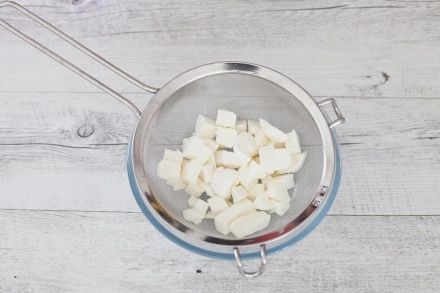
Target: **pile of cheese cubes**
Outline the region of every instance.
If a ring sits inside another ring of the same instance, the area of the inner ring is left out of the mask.
[[[235,113],[225,110],[219,110],[215,120],[202,115],[198,115],[193,136],[183,139],[182,151],[166,149],[163,156],[157,167],[157,175],[163,179],[177,191],[183,189],[191,196],[188,201],[190,208],[183,211],[183,217],[197,225],[204,219],[213,218],[217,230],[226,236],[230,232],[238,238],[242,238],[265,228],[269,224],[272,212],[282,216],[290,207],[290,198],[288,190],[294,187],[294,174],[303,166],[306,156],[306,152],[301,152],[299,138],[295,130],[285,133],[261,118],[259,122],[252,120],[242,120],[238,121]]]

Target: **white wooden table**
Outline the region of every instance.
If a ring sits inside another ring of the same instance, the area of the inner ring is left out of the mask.
[[[318,99],[335,97],[348,122],[338,128],[343,160],[343,178],[335,204],[319,227],[299,243],[280,253],[270,256],[267,271],[259,278],[250,280],[240,277],[233,262],[206,258],[187,251],[172,243],[153,228],[135,203],[126,174],[127,143],[136,124],[135,116],[125,107],[2,28],[0,32],[0,292],[440,292],[440,1],[151,1],[23,0],[22,4],[107,59],[149,84],[159,87],[181,72],[205,63],[235,60],[251,62],[271,67],[294,79]],[[142,109],[151,97],[92,61],[65,43],[12,10],[0,9],[0,16],[127,96]]]

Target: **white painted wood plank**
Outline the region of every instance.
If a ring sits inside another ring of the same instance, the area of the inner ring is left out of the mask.
[[[239,276],[233,261],[223,261],[202,257],[186,251],[163,237],[146,220],[141,213],[105,213],[25,211],[0,211],[0,226],[2,236],[0,240],[0,292],[158,292],[338,292],[437,292],[440,287],[440,257],[438,250],[440,243],[440,217],[374,217],[330,216],[310,235],[294,246],[277,254],[269,256],[267,271],[257,279],[247,280]],[[246,265],[255,266],[258,261],[248,261]]]
[[[177,1],[173,2],[151,1],[72,1],[47,1],[21,1],[31,9],[113,62],[145,81],[159,87],[183,71],[205,63],[228,60],[240,60],[265,65],[280,71],[298,82],[314,95],[323,96],[337,96],[438,97],[440,92],[439,74],[440,70],[440,39],[438,34],[440,1],[313,1],[246,1]],[[2,29],[0,33],[0,56],[9,56],[0,60],[1,73],[0,91],[49,91],[53,92],[98,91],[21,41],[11,34]],[[89,59],[26,20],[7,11],[0,11],[0,16],[15,22],[28,33],[50,45],[55,51],[65,53],[68,58],[121,91],[134,91],[133,87],[95,64]]]
[[[0,188],[2,193],[0,208],[7,209],[77,210],[96,211],[139,211],[132,197],[125,168],[127,144],[137,121],[129,110],[105,94],[80,93],[74,94],[59,93],[55,94],[3,93],[0,97],[1,104],[0,113]],[[343,177],[338,197],[330,213],[348,215],[438,215],[440,208],[440,188],[438,181],[440,174],[439,138],[440,134],[440,99],[375,98],[336,98],[348,122],[338,127],[343,161]],[[137,105],[141,105],[148,96],[142,95],[130,95]]]

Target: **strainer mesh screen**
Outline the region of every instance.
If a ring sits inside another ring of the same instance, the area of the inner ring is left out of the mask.
[[[187,201],[190,196],[183,191],[176,191],[163,180],[156,176],[156,166],[162,158],[165,149],[180,150],[183,138],[191,136],[194,131],[195,122],[198,115],[202,114],[215,119],[218,109],[225,109],[237,113],[237,120],[248,119],[258,120],[262,118],[287,133],[295,129],[299,135],[303,152],[307,151],[308,155],[304,167],[294,175],[296,187],[289,192],[292,198],[290,210],[281,217],[273,213],[269,226],[262,231],[255,233],[251,237],[262,235],[282,228],[304,211],[318,190],[323,170],[323,150],[321,136],[315,121],[302,104],[293,96],[279,86],[262,78],[250,75],[235,73],[227,73],[208,76],[192,82],[182,88],[169,97],[154,115],[144,140],[143,154],[144,170],[150,184],[152,192],[158,199],[161,205],[178,221],[189,227],[206,235],[226,239],[235,239],[231,234],[224,236],[215,230],[213,219],[206,219],[197,226],[183,219],[182,211],[189,208]]]

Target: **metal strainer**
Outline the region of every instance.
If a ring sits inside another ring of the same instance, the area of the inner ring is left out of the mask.
[[[291,245],[305,236],[316,226],[329,210],[338,189],[341,171],[338,142],[333,127],[345,121],[335,101],[331,99],[317,102],[295,82],[273,70],[253,64],[233,62],[212,63],[192,69],[178,76],[159,89],[148,86],[130,76],[27,10],[12,1],[0,2],[0,7],[7,6],[13,7],[36,21],[110,69],[142,88],[155,94],[142,113],[129,101],[67,61],[17,30],[1,19],[1,25],[110,94],[128,106],[139,118],[136,128],[129,145],[128,154],[128,175],[133,192],[140,207],[149,220],[157,229],[174,242],[192,251],[206,256],[223,259],[236,259],[240,273],[247,277],[256,277],[264,271],[266,264],[266,255]],[[163,155],[165,149],[179,149],[183,138],[192,135],[196,118],[200,114],[215,118],[218,109],[226,109],[237,113],[238,119],[264,119],[285,132],[295,129],[300,137],[302,150],[308,153],[305,165],[295,176],[296,188],[289,190],[292,201],[290,210],[282,216],[273,214],[268,227],[244,239],[238,239],[233,236],[220,234],[215,228],[213,221],[205,220],[197,226],[183,219],[182,211],[188,208],[188,195],[183,191],[176,192],[156,175],[156,168]],[[241,259],[261,257],[261,266],[256,272],[245,272]],[[321,107],[330,103],[338,117],[331,122]]]

